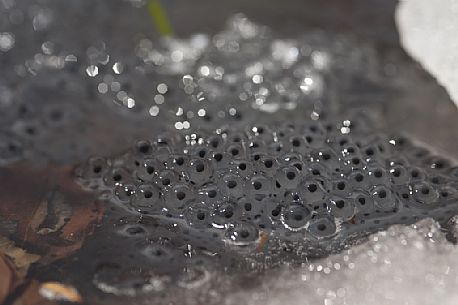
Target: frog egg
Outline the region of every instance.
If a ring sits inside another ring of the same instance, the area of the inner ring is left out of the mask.
[[[381,155],[381,151],[379,149],[376,145],[369,145],[362,148],[361,147],[361,151],[362,153],[364,158],[369,161],[378,159]]]
[[[286,167],[282,167],[277,170],[277,174],[274,176],[277,178],[277,182],[279,183],[282,188],[287,190],[294,189],[298,186],[302,179],[300,171],[295,167],[293,166],[284,166]]]
[[[228,154],[224,152],[215,151],[211,153],[211,156],[210,161],[213,167],[218,171],[228,169],[233,161],[229,154]]]
[[[324,199],[327,193],[327,191],[324,187],[322,183],[320,183],[320,180],[316,179],[307,179],[302,182],[301,183],[299,187],[299,192],[300,196],[305,202],[310,203],[316,202]]]
[[[190,159],[187,167],[186,172],[189,176],[189,180],[196,185],[202,185],[208,182],[210,182],[213,175],[213,169],[210,163],[206,160],[197,158]]]
[[[445,176],[438,174],[436,175],[430,175],[428,181],[429,179],[430,183],[436,187],[440,185],[445,185],[449,180],[449,178]]]
[[[135,176],[142,181],[147,182],[152,182],[157,175],[159,171],[160,171],[164,168],[163,167],[158,160],[154,159],[145,159],[141,164],[136,170],[135,172]]]
[[[103,178],[104,184],[108,187],[112,187],[126,184],[130,184],[133,180],[131,174],[124,168],[118,167],[114,167],[116,168],[111,168],[105,172]]]
[[[313,139],[309,137],[306,138],[302,136],[294,135],[288,139],[290,140],[288,141],[287,146],[291,151],[303,154],[310,152],[311,148],[310,144],[308,143]]]
[[[253,224],[246,222],[242,221],[238,221],[228,226],[226,230],[225,236],[225,240],[229,245],[240,246],[244,247],[254,245],[258,242],[259,238],[259,232],[257,228]]]
[[[377,207],[383,211],[392,211],[395,209],[396,205],[396,200],[391,190],[387,187],[383,185],[378,185],[371,189],[371,194],[376,206]]]
[[[370,186],[370,180],[366,172],[365,172],[361,170],[355,170],[350,173],[350,174],[348,178],[349,185],[354,188],[360,188],[364,189]]]
[[[330,170],[325,166],[321,164],[316,162],[311,162],[313,163],[308,163],[307,169],[308,173],[312,176],[319,176],[327,178],[331,178],[332,176],[332,174]]]
[[[251,221],[251,222],[261,230],[267,231],[265,230],[271,230],[273,226],[274,225],[272,221],[267,215],[263,214],[257,214],[259,215],[255,215]]]
[[[388,184],[389,179],[387,174],[385,170],[381,167],[375,166],[371,166],[367,168],[368,175],[372,185],[384,184]]]
[[[142,212],[159,211],[162,207],[160,200],[161,195],[159,189],[153,185],[144,184],[139,186],[135,191],[135,195],[131,196],[130,204],[134,209],[138,211]]]
[[[254,139],[259,139],[266,142],[272,142],[273,140],[272,132],[270,128],[266,125],[262,124],[258,124],[254,126],[250,126],[246,128],[245,132],[248,138],[251,139],[256,138]]]
[[[341,146],[339,142],[338,149],[343,158],[344,157],[348,159],[350,159],[354,157],[361,157],[361,152],[358,146],[355,145],[351,143],[347,140],[344,145]]]
[[[268,216],[271,220],[273,222],[275,222],[281,219],[282,213],[284,208],[283,204],[272,198],[266,198],[262,201],[263,205],[263,210],[264,214]]]
[[[448,201],[454,202],[453,201],[458,199],[458,189],[455,185],[455,187],[447,185],[445,186],[440,187],[439,192],[439,196],[441,200],[449,202]]]
[[[222,136],[214,135],[209,137],[208,137],[206,141],[207,145],[212,149],[216,149],[215,150],[219,148],[223,145],[223,139],[220,137]]]
[[[439,195],[436,189],[432,187],[429,183],[424,182],[420,182],[413,185],[412,190],[412,194],[414,198],[417,202],[422,204],[429,205],[436,203],[439,197]]]
[[[32,141],[35,139],[39,139],[39,138],[44,136],[46,130],[42,124],[36,120],[29,120],[27,121],[16,121],[11,128],[14,134],[15,134],[21,138],[27,140]]]
[[[290,162],[299,161],[303,161],[303,158],[301,154],[294,152],[289,152],[284,154],[283,154],[277,158],[277,160],[279,164],[285,166],[285,165],[289,165],[292,163]]]
[[[256,175],[251,178],[247,186],[247,194],[249,194],[254,197],[258,195],[265,195],[274,194],[276,191],[273,184],[271,179],[265,176],[261,175]]]
[[[134,154],[136,154],[140,156],[145,157],[152,155],[153,151],[153,147],[150,141],[144,140],[139,140],[141,141],[137,141],[134,147]]]
[[[346,221],[351,219],[355,214],[355,205],[351,199],[334,196],[332,196],[329,200],[329,205],[331,214],[336,218],[342,219],[342,220]]]
[[[10,164],[19,160],[23,158],[24,150],[24,145],[18,140],[8,135],[0,134],[0,165]],[[79,176],[83,179],[88,179],[84,177],[90,173],[84,173],[84,169],[82,168],[78,171],[80,172],[76,171],[77,176]]]
[[[200,203],[193,203],[187,210],[185,213],[185,218],[190,226],[197,228],[208,228],[212,226],[212,219],[211,212],[207,205]]]
[[[101,157],[90,157],[86,162],[86,163],[76,169],[75,173],[78,178],[85,181],[89,181],[93,182],[101,179],[109,168],[108,162],[105,158]]]
[[[263,173],[269,176],[273,176],[276,172],[278,168],[278,164],[274,158],[270,156],[264,155],[257,160],[254,161],[256,161],[255,166],[255,170],[258,172]]]
[[[247,139],[244,133],[240,133],[233,130],[228,130],[228,134],[226,138],[225,144],[229,144],[240,143],[245,142]]]
[[[199,201],[204,202],[207,206],[211,206],[214,202],[220,201],[223,197],[221,190],[217,185],[209,184],[210,185],[206,185],[198,190],[198,195]]]
[[[371,212],[373,211],[375,206],[373,198],[369,195],[365,193],[362,192],[355,195],[354,200],[355,205],[359,213],[360,212],[367,213],[367,212]]]
[[[351,191],[352,191],[352,187],[346,179],[340,178],[342,179],[336,179],[332,181],[332,193],[337,195],[340,196],[346,196],[350,195]]]
[[[180,173],[186,170],[186,164],[188,164],[188,158],[186,155],[178,154],[174,154],[169,157],[169,158],[166,163],[166,168],[170,170],[172,170],[178,173]]]
[[[332,173],[336,168],[340,168],[341,166],[339,157],[331,150],[326,148],[321,148],[321,149],[314,151],[311,155],[313,159],[314,162],[318,162],[323,165],[327,168],[331,170]]]
[[[264,211],[264,207],[265,203],[254,199],[248,196],[242,196],[237,202],[238,207],[242,210],[244,217],[245,215],[247,219],[252,219],[257,215],[261,215]]]
[[[391,182],[396,185],[400,185],[408,183],[410,181],[410,177],[408,172],[406,168],[400,165],[396,165],[392,167],[391,167],[389,171],[391,179]]]
[[[246,153],[245,149],[241,143],[233,143],[229,145],[228,145],[226,149],[226,153],[233,159],[245,158],[246,157]]]
[[[242,213],[241,207],[237,204],[233,202],[224,202],[212,211],[212,215],[213,225],[217,228],[221,228],[226,226],[230,223],[239,220]]]
[[[231,165],[231,168],[234,172],[243,177],[246,177],[252,175],[254,171],[254,166],[253,168],[252,162],[249,161],[244,159],[237,159],[239,160],[234,160]]]
[[[311,212],[305,207],[300,204],[294,203],[284,209],[281,215],[281,221],[285,228],[291,231],[299,231],[305,228],[307,224],[311,217]]]
[[[415,167],[412,167],[407,170],[408,172],[408,176],[410,176],[411,183],[412,182],[421,181],[425,179],[426,175],[424,171],[419,168]]]
[[[250,155],[251,154],[258,152],[266,152],[267,150],[267,146],[265,142],[259,139],[254,139],[247,143],[247,149]]]
[[[360,170],[364,168],[366,165],[365,161],[361,158],[359,157],[354,156],[350,157],[343,157],[342,162],[343,160],[344,168],[340,171],[348,175],[350,173],[356,170]]]
[[[210,156],[211,152],[210,148],[200,145],[198,146],[194,146],[190,148],[188,153],[191,158],[195,158],[208,159]]]
[[[332,217],[326,216],[317,216],[310,221],[307,226],[307,232],[312,236],[317,239],[323,239],[332,237],[338,233],[337,226],[335,221]]]
[[[114,193],[114,197],[121,203],[125,204],[129,202],[130,202],[131,198],[134,196],[136,188],[135,185],[131,184],[128,184],[124,185],[116,186]]]
[[[156,186],[161,189],[163,189],[171,186],[174,185],[180,181],[179,177],[174,171],[165,169],[159,172],[153,177],[153,181]]]
[[[164,202],[167,208],[174,210],[179,210],[183,209],[188,206],[190,202],[192,202],[195,198],[195,192],[192,187],[186,184],[179,183],[173,186],[169,187],[164,190]]]
[[[243,195],[244,186],[244,182],[242,178],[240,176],[233,174],[225,174],[220,181],[219,187],[224,194],[232,198],[233,198],[237,199]]]

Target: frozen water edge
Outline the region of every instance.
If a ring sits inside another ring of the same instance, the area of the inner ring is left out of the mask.
[[[367,242],[336,255],[306,264],[299,271],[284,270],[279,274],[269,274],[261,287],[254,290],[239,292],[227,300],[225,304],[267,304],[271,305],[282,304],[321,304],[328,305],[347,304],[358,305],[413,304],[417,305],[446,304],[456,304],[458,293],[455,288],[458,280],[458,248],[445,239],[445,233],[433,219],[425,219],[411,226],[396,225],[385,231],[373,234]]]

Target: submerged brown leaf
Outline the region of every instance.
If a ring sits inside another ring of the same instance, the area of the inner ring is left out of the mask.
[[[13,291],[16,284],[15,285],[16,280],[16,276],[10,262],[8,261],[7,257],[1,254],[0,255],[0,303],[1,305],[11,291]]]
[[[88,234],[92,233],[95,224],[101,220],[103,215],[103,208],[97,201],[93,194],[83,191],[73,180],[71,167],[65,167],[49,166],[45,168],[35,168],[26,164],[0,169],[0,185],[9,192],[0,192],[0,217],[16,224],[14,235],[14,240],[19,240],[19,246],[27,250],[32,245],[35,252],[41,256],[39,262],[45,264],[67,256],[80,248]]]
[[[9,258],[14,265],[16,271],[21,277],[25,277],[25,276],[30,265],[36,262],[40,259],[39,255],[28,253],[23,249],[16,246],[14,242],[11,241],[5,237],[0,236],[0,251],[4,256]],[[3,277],[1,272],[0,275],[0,282]]]

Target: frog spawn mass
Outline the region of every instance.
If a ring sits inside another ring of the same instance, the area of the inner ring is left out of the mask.
[[[39,151],[49,160],[63,155],[62,146],[80,157],[88,154],[81,142],[72,143],[81,136],[80,125],[97,133],[93,121],[111,121],[123,127],[110,133],[115,135],[138,122],[155,122],[154,135],[158,129],[188,131],[188,136],[171,135],[140,142],[126,154],[112,159],[92,158],[76,170],[77,179],[84,187],[99,191],[101,198],[109,199],[115,211],[108,210],[106,223],[99,228],[100,239],[85,243],[79,265],[102,260],[95,268],[78,266],[71,276],[95,272],[91,283],[106,293],[129,296],[163,290],[172,281],[184,289],[202,287],[211,281],[221,290],[215,270],[238,268],[243,273],[285,263],[305,261],[308,257],[325,255],[338,250],[365,235],[396,223],[409,223],[429,215],[443,222],[455,213],[457,173],[446,162],[411,144],[382,136],[372,136],[372,128],[355,128],[361,119],[338,120],[339,124],[328,124],[321,119],[351,101],[358,103],[376,100],[379,86],[385,89],[390,79],[381,79],[373,50],[343,38],[319,32],[308,33],[296,39],[275,39],[270,30],[238,15],[230,20],[225,30],[211,38],[199,35],[188,40],[166,39],[160,45],[144,38],[136,44],[135,52],[120,52],[113,37],[121,34],[112,28],[95,38],[89,30],[80,46],[73,38],[80,35],[81,27],[75,26],[79,35],[72,35],[60,28],[61,20],[81,19],[80,24],[91,24],[112,10],[102,1],[90,4],[97,16],[81,6],[82,14],[76,15],[76,7],[66,10],[55,1],[4,1],[0,21],[0,53],[5,59],[0,63],[5,71],[0,88],[2,137],[0,145],[1,165],[16,161],[23,155],[35,160]],[[119,14],[117,24],[128,26],[135,23],[131,15]],[[304,124],[279,126],[272,122],[286,119]],[[251,122],[266,122],[268,126],[254,126],[243,130]],[[201,288],[205,296],[198,304],[209,303],[210,294]],[[113,109],[115,114],[108,120],[99,120]],[[30,39],[31,27],[42,34]],[[196,295],[187,299],[178,297],[179,302],[197,300]],[[175,296],[172,290],[167,290],[167,301]],[[32,2],[35,6],[29,13],[25,10]],[[303,123],[305,117],[320,120]],[[49,145],[50,139],[59,139],[55,145]],[[74,145],[62,145],[63,138]],[[363,86],[370,88],[370,92],[361,92]],[[56,136],[63,128],[68,134]],[[56,97],[56,86],[63,93]],[[201,130],[217,130],[214,134]],[[103,37],[105,42],[93,43]],[[110,0],[109,7],[117,5]]]
[[[120,235],[149,236],[149,240],[159,240],[162,233],[157,227],[173,229],[176,233],[166,235],[173,240],[184,238],[197,255],[217,257],[222,265],[234,266],[234,256],[239,267],[255,270],[289,262],[303,263],[307,258],[331,254],[359,241],[365,236],[394,224],[408,224],[430,216],[441,222],[445,222],[458,211],[457,168],[453,168],[449,161],[439,157],[401,137],[395,138],[376,133],[356,119],[338,124],[311,120],[298,124],[250,126],[245,129],[223,129],[211,134],[170,135],[139,141],[126,153],[111,159],[93,157],[76,169],[77,180],[86,188],[99,191],[102,197],[121,207],[130,220],[120,226]],[[155,224],[153,228],[148,227],[148,221]]]

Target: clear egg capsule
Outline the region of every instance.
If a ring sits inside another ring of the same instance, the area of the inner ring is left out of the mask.
[[[194,189],[190,186],[183,183],[181,183],[164,189],[164,203],[167,208],[173,210],[181,210],[189,207],[189,204],[196,198],[196,193]]]
[[[228,173],[228,174],[223,175],[220,182],[219,187],[222,192],[227,196],[237,199],[241,197],[244,193],[244,189],[245,183],[243,179],[239,176],[235,174]]]
[[[78,179],[87,180],[95,180],[102,179],[105,173],[109,168],[108,162],[105,158],[101,157],[91,157],[82,165],[75,169],[75,174]]]
[[[211,177],[213,176],[213,168],[211,164],[207,160],[199,158],[193,158],[189,160],[188,165],[186,169],[186,172],[188,176],[190,181],[197,185],[202,185],[206,183],[211,181]]]
[[[304,201],[308,203],[312,203],[324,199],[328,192],[327,193],[328,190],[325,183],[320,183],[323,181],[319,179],[305,179],[299,186],[299,192],[300,196]]]
[[[156,159],[150,158],[142,160],[136,168],[135,172],[135,176],[142,181],[147,182],[155,181],[154,180],[155,178],[162,169],[163,171],[163,165]]]
[[[140,185],[135,191],[135,193],[130,198],[130,205],[136,210],[140,212],[147,212],[160,211],[162,208],[161,198],[161,194],[158,188],[153,185]]]
[[[287,190],[289,189],[293,189],[297,188],[301,181],[302,180],[301,173],[296,167],[292,166],[286,166],[278,169],[276,174],[275,177],[278,182],[282,188]]]
[[[393,195],[391,189],[383,185],[379,185],[374,187],[373,187],[371,191],[371,194],[376,206],[377,207],[383,211],[393,211],[396,207],[396,199]]]
[[[134,194],[136,189],[135,185],[131,184],[127,184],[125,185],[121,185],[116,187],[114,193],[114,198],[120,202],[124,204],[128,203],[131,199]]]
[[[356,212],[355,207],[355,205],[352,199],[339,197],[335,196],[332,196],[329,200],[330,213],[336,218],[337,218],[341,219],[345,221],[349,220],[353,218]]]
[[[335,221],[332,217],[326,216],[319,216],[314,218],[308,223],[307,230],[308,233],[315,238],[318,239],[332,238],[334,236],[338,233],[338,228]]]
[[[186,218],[188,224],[192,227],[199,228],[206,228],[211,227],[212,223],[212,218],[211,211],[207,205],[202,203],[193,203],[187,210],[185,213],[185,220]]]
[[[242,208],[237,203],[229,201],[230,202],[224,202],[217,206],[212,212],[212,217],[213,223],[215,227],[220,228],[225,227],[230,224],[230,223],[239,219],[242,213]]]
[[[412,190],[412,194],[416,201],[422,204],[426,205],[430,205],[436,203],[439,197],[439,195],[436,189],[430,184],[426,182],[421,182],[413,185]]]
[[[255,245],[259,238],[259,232],[257,228],[252,224],[248,222],[240,221],[232,224],[227,228],[225,235],[226,240],[228,244],[236,246],[240,246],[247,247],[245,246]]]
[[[304,206],[300,204],[293,203],[284,209],[282,213],[281,220],[283,224],[288,230],[293,231],[299,231],[306,228],[306,226],[311,217],[311,213],[309,209]]]
[[[108,187],[113,187],[126,184],[131,184],[133,179],[132,178],[131,174],[127,169],[123,168],[118,168],[114,167],[116,168],[111,168],[106,171],[103,176],[103,180],[104,184]]]

